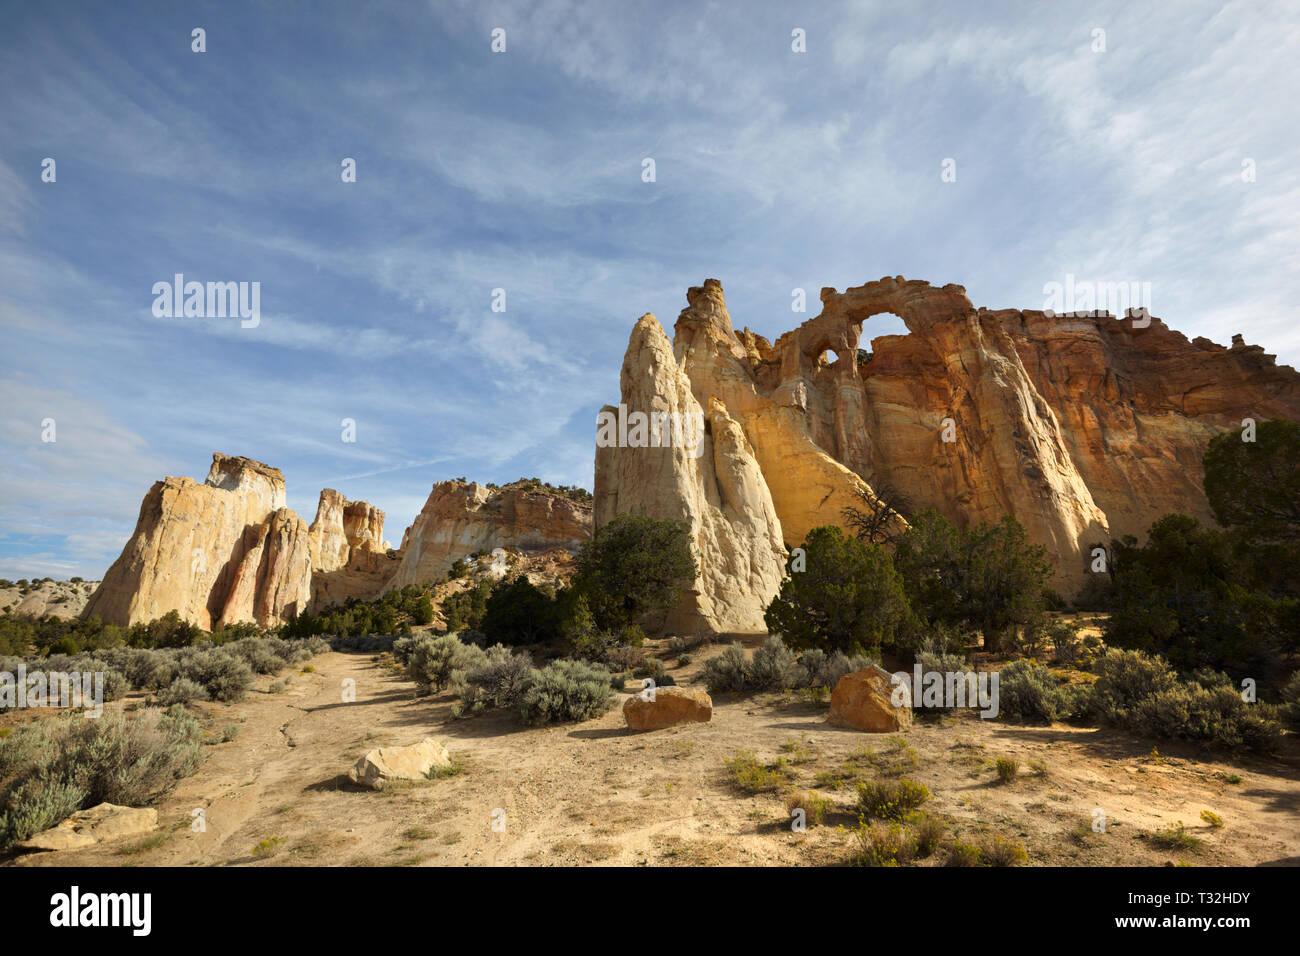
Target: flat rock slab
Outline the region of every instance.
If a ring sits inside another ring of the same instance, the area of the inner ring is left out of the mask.
[[[684,722],[709,722],[712,715],[712,702],[710,697],[703,689],[672,686],[654,688],[653,700],[643,700],[641,694],[637,694],[624,701],[623,714],[628,727],[633,730],[651,730],[660,729]]]
[[[901,731],[911,726],[913,714],[910,705],[895,706],[891,699],[893,692],[892,675],[881,667],[873,666],[846,675],[839,680],[832,694],[829,723],[862,731],[880,733]]]
[[[32,851],[52,851],[86,848],[100,843],[148,833],[157,829],[157,810],[150,808],[134,808],[115,805],[105,802],[94,807],[76,812],[55,826],[17,844],[18,849]]]
[[[433,738],[425,738],[418,743],[408,746],[393,746],[373,749],[359,759],[348,775],[353,782],[376,790],[381,789],[386,781],[395,779],[410,780],[425,779],[434,768],[449,768],[452,762],[445,746]]]

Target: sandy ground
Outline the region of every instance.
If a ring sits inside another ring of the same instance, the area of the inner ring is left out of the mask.
[[[309,662],[315,672],[293,673],[287,694],[270,694],[266,676],[241,704],[202,706],[205,728],[214,740],[204,766],[159,802],[159,834],[80,851],[28,854],[8,865],[815,865],[844,863],[855,840],[839,826],[856,824],[854,780],[904,775],[928,786],[934,795],[928,806],[964,841],[997,832],[1026,846],[1031,864],[1300,864],[1300,760],[1293,735],[1281,759],[1238,758],[1170,745],[1152,756],[1152,743],[1093,729],[1015,726],[968,716],[920,720],[900,739],[828,727],[825,707],[792,694],[719,695],[711,722],[634,735],[626,730],[619,707],[590,723],[525,729],[507,712],[453,720],[450,695],[420,699],[411,683],[373,655],[328,653]],[[429,735],[442,739],[464,768],[460,774],[371,793],[346,780],[346,769],[370,747],[414,742]],[[723,762],[745,748],[767,762],[784,759],[791,787],[816,788],[836,805],[821,825],[792,833],[781,792],[742,795],[731,784]],[[1180,820],[1204,843],[1199,849],[1163,850],[1152,844],[1148,834]],[[992,763],[1004,755],[1020,760],[1025,775],[1008,784],[999,783]],[[717,646],[670,672],[686,684]],[[1105,810],[1108,831],[1094,834],[1090,825],[1096,807]],[[356,681],[356,701],[343,703],[340,686],[348,677]],[[230,723],[241,725],[236,740],[216,743]],[[1222,818],[1221,829],[1201,822],[1202,809]],[[194,832],[192,811],[203,809],[206,829]]]

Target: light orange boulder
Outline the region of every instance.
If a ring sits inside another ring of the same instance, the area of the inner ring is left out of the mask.
[[[841,678],[832,693],[829,723],[872,733],[896,732],[908,728],[912,722],[912,710],[907,702],[895,707],[893,697],[892,675],[881,667],[873,666],[848,674]]]
[[[433,738],[425,738],[414,745],[377,748],[364,755],[349,772],[349,778],[356,784],[379,790],[390,780],[418,780],[427,778],[436,770],[450,767],[452,762],[445,746]]]
[[[709,722],[712,715],[712,702],[710,697],[703,689],[669,686],[655,688],[652,693],[645,692],[636,694],[626,700],[623,707],[624,718],[629,729],[636,731],[661,729],[685,722]]]
[[[57,825],[18,844],[18,849],[26,851],[53,851],[84,848],[107,842],[152,832],[157,829],[157,811],[152,808],[134,808],[115,805],[106,802],[88,809],[77,811]]]

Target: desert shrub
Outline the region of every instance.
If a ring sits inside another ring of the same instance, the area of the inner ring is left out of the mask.
[[[1009,758],[1003,757],[996,760],[996,770],[999,780],[1003,783],[1009,783],[1015,780],[1019,772],[1019,762],[1013,758]]]
[[[0,741],[0,849],[46,828],[75,810],[107,802],[131,806],[146,805],[196,769],[201,761],[198,722],[180,707],[163,711],[150,707],[133,716],[110,712],[91,720],[77,713],[22,725]]]
[[[942,674],[965,672],[970,669],[965,656],[948,649],[944,640],[929,636],[921,644],[917,651],[916,660],[923,672],[936,672]]]
[[[1187,681],[1199,684],[1207,688],[1225,687],[1234,688],[1233,679],[1225,672],[1206,667],[1197,669],[1185,675]]]
[[[1094,712],[1094,694],[1092,685],[1085,683],[1060,684],[1061,715],[1059,719],[1074,721],[1084,721],[1090,718]]]
[[[1200,816],[1201,820],[1213,828],[1218,829],[1223,827],[1224,823],[1221,817],[1216,813],[1210,810],[1206,809],[1200,812]]]
[[[287,665],[296,665],[310,659],[316,653],[308,645],[310,639],[289,641],[274,637],[265,638],[267,644],[271,647],[276,655],[284,660]]]
[[[253,856],[260,858],[269,858],[274,856],[279,853],[286,841],[284,837],[276,835],[259,841],[252,849]]]
[[[86,792],[78,783],[64,779],[53,779],[41,776],[25,780],[7,793],[0,808],[0,850],[6,849],[10,844],[23,840],[52,827],[85,805]]]
[[[655,657],[644,657],[639,664],[633,671],[633,677],[649,678],[660,684],[667,674],[666,667],[663,661]]]
[[[397,638],[393,642],[391,652],[395,660],[404,667],[408,664],[411,652],[418,640],[414,635],[406,635]]]
[[[1274,750],[1280,741],[1281,729],[1276,719],[1277,709],[1267,704],[1247,704],[1231,686],[1218,685],[1209,687],[1193,682],[1177,684],[1139,701],[1125,712],[1124,726],[1132,732],[1162,739],[1185,739],[1205,742],[1228,748],[1238,748],[1266,752]]]
[[[123,663],[123,672],[134,689],[146,691],[156,691],[168,687],[175,679],[177,668],[174,658],[163,652],[137,648],[128,648]]]
[[[785,804],[787,818],[791,817],[797,810],[803,810],[804,820],[807,825],[820,825],[828,812],[834,808],[833,800],[821,796],[814,791],[802,791],[795,791],[788,795]]]
[[[917,856],[917,839],[904,827],[897,824],[868,823],[863,820],[853,832],[857,843],[857,851],[850,860],[853,865],[876,867],[906,866]]]
[[[748,685],[750,677],[750,665],[743,647],[739,642],[735,642],[723,651],[721,655],[706,661],[702,674],[702,678],[709,692],[714,693],[744,690]]]
[[[221,645],[224,650],[244,660],[256,674],[265,675],[274,673],[285,665],[286,660],[275,653],[269,642],[255,638],[247,638]]]
[[[423,693],[438,693],[448,686],[460,683],[469,672],[486,664],[488,659],[485,651],[476,645],[464,643],[454,635],[420,638],[410,650],[407,662],[407,674],[420,688]]]
[[[1293,674],[1281,693],[1282,699],[1281,714],[1291,728],[1300,731],[1300,670]]]
[[[461,706],[476,711],[488,707],[503,708],[516,706],[536,672],[529,654],[513,652],[502,645],[495,645],[487,651],[485,662],[467,671],[461,688]]]
[[[1153,833],[1150,838],[1153,843],[1163,849],[1199,850],[1204,843],[1199,837],[1187,832],[1185,824],[1181,820]]]
[[[269,685],[268,692],[272,694],[282,694],[287,692],[287,680],[278,680]]]
[[[255,678],[252,669],[245,660],[234,656],[219,648],[186,648],[179,656],[177,662],[177,675],[194,681],[203,686],[211,699],[226,702],[240,701]]]
[[[1044,658],[1051,643],[1049,636],[1049,623],[1045,618],[1041,618],[1020,629],[1012,629],[1006,636],[1007,651],[1038,659]]]
[[[999,680],[999,716],[1048,722],[1059,720],[1068,715],[1068,708],[1056,678],[1044,667],[1031,658],[1013,661],[1002,668]]]
[[[370,653],[379,653],[391,650],[395,642],[399,639],[398,635],[390,634],[386,635],[332,635],[327,638],[330,648],[337,651],[356,651]]]
[[[1049,644],[1053,661],[1061,667],[1072,667],[1080,663],[1082,651],[1078,625],[1064,620],[1055,620],[1045,625],[1046,639]]]
[[[301,643],[314,655],[326,653],[333,649],[331,644],[325,637],[318,635],[313,635],[306,638],[301,639]]]
[[[688,653],[683,653],[678,655],[677,660],[678,667],[685,667],[692,663],[693,659],[692,655]]]
[[[914,622],[903,588],[888,553],[879,545],[845,535],[837,526],[824,526],[811,529],[803,545],[803,570],[797,570],[792,557],[789,572],[765,612],[764,619],[770,633],[782,635],[789,646],[802,649],[817,648],[854,653],[877,653],[882,645],[906,643]]]
[[[29,674],[39,672],[45,673],[49,682],[48,691],[51,697],[61,696],[58,684],[50,674],[68,674],[93,675],[102,675],[103,700],[108,701],[120,699],[130,691],[131,683],[125,674],[107,658],[125,661],[125,655],[104,651],[99,651],[104,657],[93,657],[84,654],[72,655],[57,653],[44,658],[29,659],[25,664]]]
[[[787,648],[781,637],[777,635],[769,635],[761,648],[756,649],[750,667],[749,684],[756,689],[782,689],[791,686],[796,664],[796,655]]]
[[[167,708],[175,704],[186,705],[195,701],[209,700],[208,691],[200,684],[187,678],[182,677],[176,679],[159,693],[158,698],[160,703]]]
[[[867,817],[900,820],[931,797],[927,787],[904,778],[896,780],[858,782],[858,806]]]
[[[948,845],[945,865],[951,867],[975,867],[981,865],[981,855],[980,850],[977,846],[960,841],[954,840]]]
[[[16,681],[19,667],[24,665],[24,658],[10,655],[0,655],[0,673],[10,673]]]
[[[1141,735],[1164,739],[1183,739],[1266,752],[1274,750],[1280,738],[1279,709],[1268,704],[1246,704],[1227,675],[1205,667],[1193,672],[1193,680],[1182,682],[1162,658],[1150,656],[1141,651],[1112,649],[1095,662],[1098,678],[1091,691],[1091,706],[1101,720]]]
[[[742,793],[749,795],[776,791],[788,781],[788,771],[783,760],[779,759],[770,765],[762,763],[752,751],[740,750],[731,758],[724,760],[724,767],[733,786]]]
[[[1093,686],[1093,705],[1100,719],[1107,722],[1121,724],[1126,723],[1128,711],[1140,701],[1173,688],[1177,683],[1177,676],[1164,659],[1134,650],[1111,649],[1096,661],[1094,669],[1099,677]]]
[[[793,668],[790,686],[798,688],[824,688],[832,691],[840,679],[846,675],[879,663],[877,659],[867,655],[848,655],[838,651],[829,654],[819,648],[815,648],[804,652],[799,658],[797,665]]]
[[[79,658],[72,669],[82,673],[103,674],[103,700],[110,701],[121,699],[131,690],[131,683],[122,671],[101,660]]]
[[[634,622],[625,624],[616,629],[613,633],[619,645],[628,646],[639,648],[645,643],[646,637],[644,631],[639,624]]]
[[[604,662],[612,669],[618,671],[631,671],[638,667],[646,653],[640,648],[635,646],[617,644],[609,647],[604,654]]]
[[[1031,622],[1019,631],[1010,641],[1013,649],[1023,655],[1043,660],[1049,657],[1060,666],[1074,666],[1080,657],[1079,627],[1075,623],[1061,619],[1051,619],[1044,617]]]
[[[1028,861],[1028,855],[1023,846],[1016,842],[1000,835],[983,838],[978,845],[980,861],[983,865],[994,867],[1004,867],[1020,865]]]
[[[930,856],[938,849],[946,831],[946,823],[941,819],[923,811],[919,811],[909,814],[906,818],[907,823],[911,826],[915,841],[917,858],[925,858]]]
[[[521,717],[526,723],[535,724],[584,720],[604,714],[611,706],[613,698],[608,670],[601,666],[574,660],[560,660],[551,663],[534,674],[520,698],[519,705]]]

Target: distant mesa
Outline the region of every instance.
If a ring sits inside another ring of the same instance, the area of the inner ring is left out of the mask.
[[[306,610],[313,612],[351,599],[372,600],[392,587],[438,580],[458,558],[497,547],[540,552],[557,546],[575,549],[590,536],[592,506],[526,483],[493,490],[475,483],[443,482],[435,485],[423,512],[404,536],[403,549],[395,552],[383,538],[385,512],[364,501],[350,501],[334,488],[321,490],[315,518],[310,525],[285,505],[285,482],[281,471],[256,460],[217,453],[205,482],[170,476],[154,484],[144,498],[134,533],[81,614],[123,625],[152,620],[174,609],[186,620],[206,629],[245,621],[273,627]]]

